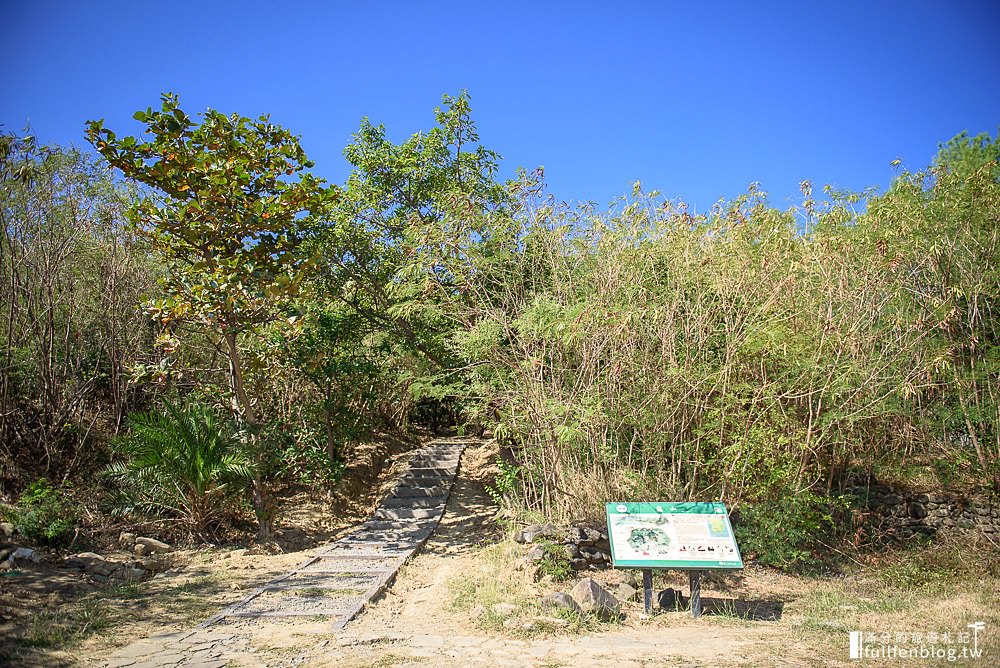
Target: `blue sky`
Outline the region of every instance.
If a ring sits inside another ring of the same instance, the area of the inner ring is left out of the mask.
[[[802,178],[852,189],[889,184],[895,157],[912,169],[928,165],[939,143],[964,130],[996,134],[1000,121],[1000,3],[995,1],[813,2],[508,3],[446,2],[142,2],[26,2],[0,2],[0,63],[0,122],[8,132],[30,123],[41,141],[83,145],[84,121],[101,117],[119,134],[139,129],[130,114],[158,102],[161,91],[176,91],[188,112],[211,108],[253,116],[264,112],[299,135],[320,176],[342,182],[349,168],[341,153],[364,115],[384,125],[395,140],[431,126],[441,94],[469,90],[483,143],[504,155],[504,174],[544,164],[552,192],[562,199],[593,200],[602,204],[627,191],[634,179],[707,210],[719,196],[733,197],[758,180],[778,207],[792,202]]]

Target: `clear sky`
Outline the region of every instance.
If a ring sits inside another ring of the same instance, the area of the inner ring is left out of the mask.
[[[431,126],[441,95],[468,88],[483,143],[504,155],[504,175],[543,164],[553,193],[562,198],[604,203],[628,190],[634,179],[706,210],[719,196],[733,197],[758,180],[778,207],[789,203],[802,179],[854,189],[890,183],[893,158],[914,169],[928,165],[940,143],[963,131],[996,133],[1000,122],[1000,2],[994,0],[783,2],[429,2],[189,1],[0,0],[0,123],[10,132],[29,122],[41,141],[82,145],[84,121],[103,117],[118,134],[137,131],[132,112],[158,103],[161,91],[176,91],[188,113],[210,108],[254,116],[264,112],[299,135],[320,176],[342,182],[349,169],[341,154],[363,115],[385,125],[395,140]]]

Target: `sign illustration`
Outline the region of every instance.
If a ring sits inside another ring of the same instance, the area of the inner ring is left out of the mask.
[[[698,569],[741,569],[743,564],[724,503],[664,503],[607,503],[606,510],[608,530],[615,567]]]

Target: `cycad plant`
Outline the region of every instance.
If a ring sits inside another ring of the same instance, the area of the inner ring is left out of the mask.
[[[252,474],[252,466],[239,447],[239,442],[230,426],[220,420],[210,407],[195,403],[179,406],[166,403],[163,413],[152,412],[132,415],[128,433],[113,442],[114,452],[122,458],[110,466],[107,473],[120,483],[123,494],[122,508],[126,511],[138,509],[176,517],[189,525],[193,532],[203,536],[237,494],[244,490]]]

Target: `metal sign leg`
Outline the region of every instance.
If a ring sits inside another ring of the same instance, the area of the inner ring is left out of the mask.
[[[700,571],[692,569],[689,573],[690,595],[690,603],[692,615],[695,618],[700,617],[702,612],[700,586]]]
[[[652,569],[643,569],[642,571],[645,612],[648,616],[653,614]]]

